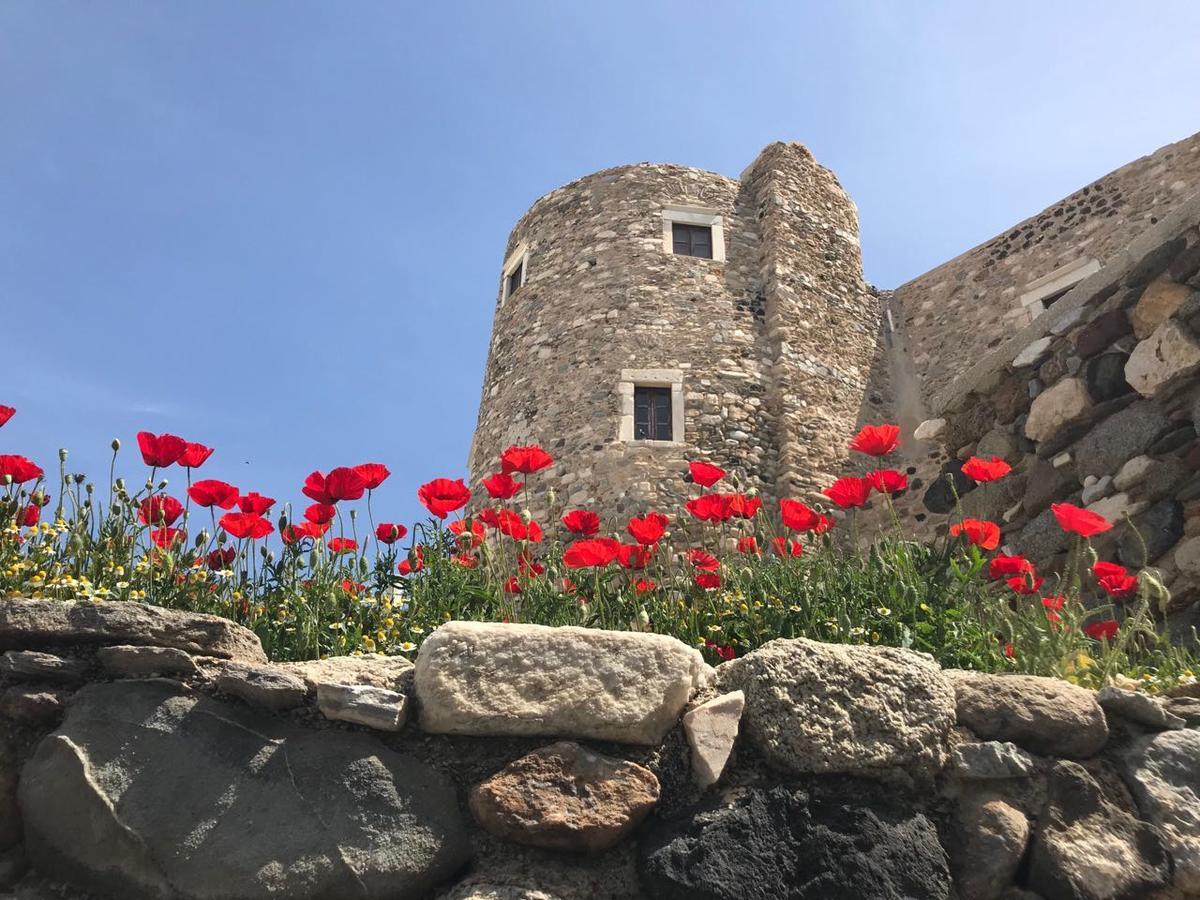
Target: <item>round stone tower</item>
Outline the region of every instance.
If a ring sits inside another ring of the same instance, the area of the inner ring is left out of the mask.
[[[539,489],[554,487],[558,507],[584,506],[615,517],[671,507],[689,496],[686,461],[703,458],[729,470],[743,488],[758,488],[766,497],[797,496],[824,486],[846,461],[846,442],[869,412],[864,407],[879,334],[879,305],[863,281],[855,206],[833,176],[801,144],[769,144],[738,180],[678,165],[637,164],[600,171],[553,191],[536,201],[511,232],[502,269],[478,421],[469,461],[472,486],[498,469],[498,453],[511,444],[540,443],[556,457],[556,465],[537,476]]]

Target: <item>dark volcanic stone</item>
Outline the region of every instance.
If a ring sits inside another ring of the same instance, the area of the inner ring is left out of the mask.
[[[1121,337],[1132,332],[1132,326],[1124,309],[1115,309],[1098,316],[1081,329],[1075,339],[1075,348],[1078,355],[1085,358],[1095,355],[1104,350]]]
[[[1123,463],[1147,450],[1171,423],[1165,413],[1154,402],[1147,400],[1135,403],[1107,418],[1081,439],[1075,449],[1075,456],[1078,472],[1081,476],[1115,474]]]
[[[1185,283],[1200,271],[1200,242],[1197,242],[1179,254],[1171,264],[1167,274],[1171,280],[1180,283]]]
[[[1040,564],[1048,560],[1069,547],[1069,536],[1058,524],[1051,509],[1047,508],[1027,523],[1016,538],[1014,543],[1019,553]]]
[[[1089,360],[1085,370],[1085,381],[1088,393],[1094,403],[1099,403],[1125,395],[1133,391],[1124,376],[1124,369],[1127,358],[1124,354],[1114,353],[1105,353]]]
[[[1061,500],[1078,488],[1078,482],[1074,475],[1074,468],[1070,464],[1057,468],[1047,459],[1036,457],[1030,462],[1027,476],[1023,507],[1026,513],[1032,515],[1046,507],[1051,503]]]
[[[1157,503],[1133,519],[1133,524],[1142,540],[1126,530],[1118,543],[1118,556],[1123,565],[1140,567],[1152,563],[1174,546],[1183,537],[1185,520],[1182,502],[1172,499],[1166,499]],[[1143,558],[1142,541],[1146,544]]]
[[[1149,449],[1150,455],[1165,455],[1181,448],[1195,440],[1196,436],[1196,431],[1192,424],[1188,423],[1169,431],[1157,440]]]
[[[751,788],[712,802],[690,815],[662,823],[646,835],[640,847],[639,871],[647,896],[668,900],[901,900],[905,898],[948,898],[950,887],[948,863],[934,826],[923,814],[913,811],[912,801],[873,783],[850,779],[815,780],[802,789],[777,786],[768,790]]]
[[[955,459],[944,463],[937,478],[932,481],[923,498],[924,507],[932,512],[942,514],[947,513],[954,509],[956,504],[955,491],[960,498],[977,487],[975,482],[961,473],[963,461]],[[950,484],[953,480],[953,491]]]

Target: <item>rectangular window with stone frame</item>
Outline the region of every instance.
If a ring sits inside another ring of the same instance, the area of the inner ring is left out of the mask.
[[[672,228],[673,254],[709,259],[713,259],[713,242],[711,226],[692,224],[680,222],[672,222]]]
[[[634,439],[642,440],[673,441],[672,391],[670,387],[634,386]]]

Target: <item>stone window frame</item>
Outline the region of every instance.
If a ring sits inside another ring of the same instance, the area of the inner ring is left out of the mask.
[[[1089,276],[1100,270],[1101,265],[1096,259],[1089,257],[1081,257],[1030,282],[1019,298],[1020,307],[1027,310],[1031,318],[1035,318],[1048,308],[1043,301],[1056,295],[1060,295]]]
[[[510,297],[509,286],[510,277],[519,267],[521,274],[519,288],[524,286],[528,278],[528,260],[530,253],[530,246],[522,241],[506,259],[502,267],[500,302],[502,307]]]
[[[672,224],[677,223],[705,226],[710,227],[712,236],[712,262],[724,262],[726,258],[723,219],[722,215],[715,210],[701,207],[678,205],[669,205],[662,210],[662,235],[664,252],[674,257]],[[697,257],[687,256],[688,260],[705,260],[705,257]]]
[[[686,446],[683,382],[683,371],[679,369],[622,369],[617,388],[620,406],[618,441],[637,446],[676,448]],[[634,410],[634,387],[665,387],[671,389],[672,441],[635,439]]]

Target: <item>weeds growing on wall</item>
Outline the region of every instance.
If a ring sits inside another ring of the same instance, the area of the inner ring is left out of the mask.
[[[1000,552],[1002,532],[994,522],[954,516],[948,537],[932,544],[908,540],[890,498],[907,487],[906,475],[884,465],[899,441],[896,426],[865,426],[850,446],[876,462],[866,477],[841,477],[825,491],[825,509],[786,499],[770,511],[716,466],[699,460],[688,467],[695,495],[679,510],[651,510],[626,522],[604,522],[591,510],[557,508],[553,496],[539,496],[555,520],[539,524],[525,510],[552,458],[538,446],[511,447],[502,454],[497,471],[472,492],[461,480],[434,479],[417,492],[432,518],[413,527],[376,519],[371,494],[390,474],[378,462],[311,473],[300,490],[307,500],[294,506],[198,474],[213,450],[168,434],[138,434],[143,470],[136,486],[115,476],[121,445],[114,440],[109,485],[98,487],[69,472],[62,452],[56,478],[22,455],[0,455],[0,596],[89,601],[135,600],[227,617],[255,630],[276,660],[350,653],[413,654],[426,634],[450,618],[657,631],[699,646],[712,662],[735,657],[778,637],[909,647],[929,653],[944,666],[1053,675],[1089,685],[1134,678],[1151,690],[1196,678],[1197,658],[1162,638],[1155,623],[1170,598],[1153,570],[1135,572],[1095,558],[1088,538],[1113,526],[1101,517],[1066,503],[1055,506],[1055,517],[1076,543],[1063,573],[1039,573],[1028,560]],[[983,485],[1007,476],[1008,465],[996,458],[968,460],[962,472]],[[857,518],[871,500],[884,504],[892,524],[868,537]],[[163,475],[181,470],[186,485],[177,495]],[[0,406],[0,426],[14,411]]]

